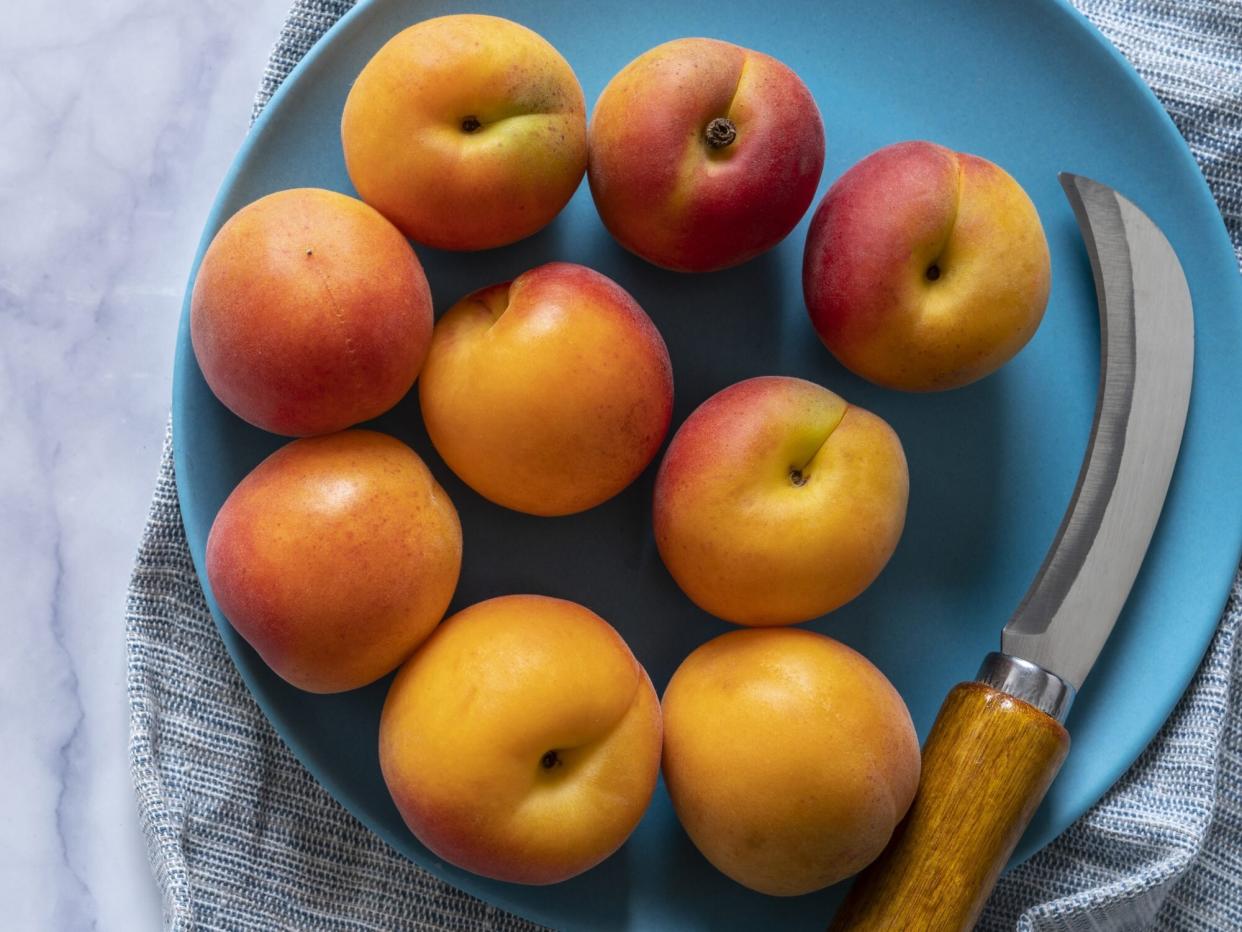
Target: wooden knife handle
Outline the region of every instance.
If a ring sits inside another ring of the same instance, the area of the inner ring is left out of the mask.
[[[977,681],[957,685],[946,698],[924,746],[920,787],[911,808],[881,857],[860,875],[830,927],[834,930],[955,930],[971,929],[1002,870],[1069,750],[1069,734],[1058,721],[1026,702]]]

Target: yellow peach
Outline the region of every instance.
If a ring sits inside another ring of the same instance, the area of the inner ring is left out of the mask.
[[[919,746],[908,710],[892,684],[864,656],[823,635],[797,628],[735,631],[711,640],[691,653],[674,674],[662,698],[665,727],[663,775],[677,815],[695,845],[713,865],[740,884],[778,897],[804,894],[838,882],[862,869],[879,855],[912,802],[920,774]]]
[[[447,620],[402,668],[390,689],[381,718],[379,752],[383,776],[399,811],[414,835],[441,859],[483,876],[516,883],[547,884],[564,880],[594,866],[615,851],[636,827],[654,791],[659,771],[661,732],[660,705],[647,675],[613,627],[581,605],[545,596],[502,596],[468,607]]]
[[[959,387],[989,375],[1014,356],[1034,335],[1045,311],[1050,287],[1050,254],[1036,208],[1019,184],[995,163],[926,142],[906,142],[883,148],[859,162],[834,183],[812,218],[804,255],[803,284],[809,316],[826,347],[851,371],[882,386],[910,391],[931,391]]]
[[[462,537],[456,509],[415,452],[395,438],[371,431],[355,430],[288,443],[254,468],[230,494],[213,522],[206,547],[206,569],[212,592],[224,616],[275,672],[295,686],[319,694],[363,687],[396,668],[427,637],[445,613],[456,586],[461,563]]]
[[[507,244],[532,234],[550,222],[571,198],[585,172],[587,157],[585,104],[582,90],[570,66],[551,44],[525,26],[494,16],[459,14],[424,20],[397,34],[377,52],[358,76],[345,102],[341,132],[347,171],[360,196],[395,223],[411,239],[442,249],[477,250]]]
[[[893,430],[880,418],[807,381],[786,377],[760,377],[738,383],[709,398],[683,423],[668,448],[657,476],[654,503],[654,535],[665,565],[685,593],[701,608],[731,622],[758,626],[790,624],[815,618],[855,598],[875,579],[893,553],[903,528],[908,497],[908,470],[901,444]]]
[[[434,446],[450,468],[479,494],[503,506],[537,515],[563,515],[594,507],[627,487],[656,456],[670,423],[672,407],[672,371],[667,349],[655,325],[631,296],[612,280],[584,266],[560,262],[538,267],[509,282],[472,293],[448,311],[436,325],[419,391],[423,419]]]
[[[223,225],[210,244],[199,267],[191,298],[191,335],[194,352],[208,385],[225,406],[252,425],[285,436],[304,436],[334,432],[380,415],[407,394],[420,370],[430,342],[433,319],[431,294],[420,262],[401,233],[372,208],[354,198],[323,189],[294,189],[273,193],[242,208]]]

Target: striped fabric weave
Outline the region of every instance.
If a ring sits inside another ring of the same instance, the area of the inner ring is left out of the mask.
[[[248,694],[217,635],[193,569],[178,506],[169,439],[129,592],[126,627],[133,777],[153,869],[162,892],[167,923],[172,929],[525,930],[537,928],[440,882],[396,853],[353,818],[313,780],[281,741]],[[1101,801],[1044,851],[1002,879],[979,925],[986,930],[1242,929],[1242,691],[1238,684],[1242,591],[1239,577],[1202,667],[1171,718],[1146,752]],[[1160,98],[1187,140],[1218,201],[1236,250],[1242,258],[1242,0],[1075,0],[1080,8],[1129,59]],[[337,0],[296,0],[274,49],[255,102],[256,115],[307,49],[353,4]]]

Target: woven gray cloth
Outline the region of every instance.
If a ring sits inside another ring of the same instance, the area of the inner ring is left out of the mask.
[[[416,868],[357,822],[312,779],[274,732],[242,684],[213,625],[192,565],[178,507],[170,445],[166,442],[156,489],[130,588],[126,627],[133,777],[154,874],[162,891],[167,924],[174,929],[380,929],[527,930],[535,927],[468,896]],[[1156,740],[1104,799],[1041,853],[1003,878],[980,923],[982,929],[1242,929],[1242,688],[1238,688],[1242,586],[1238,581],[1198,675]],[[1159,96],[1192,148],[1222,210],[1236,249],[1242,257],[1242,0],[1127,2],[1123,0],[1079,0],[1079,6],[1130,60]],[[301,56],[352,4],[327,0],[296,0],[271,57],[254,107],[256,115]]]

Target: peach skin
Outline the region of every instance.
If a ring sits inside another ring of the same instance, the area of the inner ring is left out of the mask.
[[[785,625],[814,619],[855,598],[876,578],[893,553],[903,529],[908,497],[908,469],[900,441],[885,421],[813,383],[790,377],[759,377],[737,383],[709,398],[682,424],[668,448],[657,475],[653,511],[655,539],[663,561],[676,582],[695,604],[722,619],[751,626]]]
[[[508,244],[536,232],[556,216],[580,184],[587,161],[585,102],[581,88],[569,64],[546,40],[524,26],[495,16],[460,14],[424,20],[397,34],[375,54],[359,75],[345,102],[341,131],[347,170],[359,194],[414,240],[444,250],[478,250]]]
[[[624,247],[656,265],[678,271],[703,272],[737,265],[773,247],[793,229],[811,204],[824,164],[823,123],[811,93],[791,69],[768,55],[714,39],[688,38],[665,43],[636,58],[611,80],[596,104],[589,132],[589,183],[604,225]]]
[[[278,675],[295,686],[316,693],[340,692],[369,684],[401,664],[441,620],[455,589],[461,564],[462,536],[456,509],[415,452],[396,439],[380,433],[356,430],[290,442],[259,464],[232,492],[213,521],[206,548],[206,574],[222,614]]]
[[[806,305],[814,326],[827,348],[851,371],[878,384],[907,391],[933,391],[963,386],[995,371],[1017,353],[1038,330],[1048,299],[1051,273],[1048,247],[1035,206],[1017,182],[1001,168],[987,160],[927,142],[905,142],[886,147],[860,161],[833,184],[813,217],[805,248],[803,280]]]
[[[671,420],[673,384],[669,354],[655,325],[631,296],[612,280],[584,266],[557,261],[528,271],[509,283],[488,287],[463,298],[438,321],[418,393],[424,421],[435,448],[453,471],[480,495],[508,508],[536,515],[563,515],[590,508],[617,494],[638,476],[658,452]]]
[[[695,845],[716,868],[750,889],[776,896],[800,895],[834,884],[861,870],[879,855],[914,798],[920,774],[919,746],[908,710],[894,686],[865,657],[833,639],[801,628],[735,631],[713,639],[692,652],[673,675],[663,697],[665,731],[663,775],[677,815]]]
[[[421,264],[403,235],[370,206],[334,191],[306,188],[277,192],[255,201],[234,214],[212,239],[198,270],[191,298],[191,338],[195,354],[208,385],[224,405],[242,419],[265,430],[289,437],[331,433],[377,416],[396,404],[410,389],[419,372],[429,346],[433,321],[431,295]]]
[[[379,755],[383,776],[399,812],[415,836],[439,858],[477,874],[514,883],[551,884],[581,873],[611,855],[635,829],[654,791],[659,770],[662,731],[659,704],[648,676],[619,635],[599,616],[575,603],[531,594],[499,597],[466,608],[444,622],[398,673],[385,702],[380,726]]]

